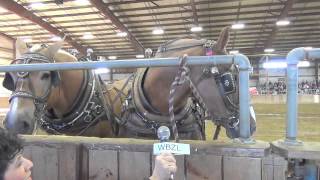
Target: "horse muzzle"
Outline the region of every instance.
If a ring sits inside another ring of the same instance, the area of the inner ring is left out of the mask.
[[[32,134],[35,129],[36,123],[35,125],[34,116],[34,108],[33,104],[30,108],[30,106],[24,106],[24,108],[20,108],[18,107],[19,103],[18,98],[15,98],[10,104],[10,109],[5,118],[4,123],[5,128],[9,131],[13,133],[20,134]]]

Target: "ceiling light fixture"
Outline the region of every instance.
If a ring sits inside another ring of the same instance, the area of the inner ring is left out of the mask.
[[[37,3],[32,3],[28,6],[34,9],[42,8],[46,5],[45,4],[40,2],[35,2]]]
[[[164,32],[164,30],[160,28],[157,28],[153,30],[152,33],[152,34],[157,35],[163,34]]]
[[[78,5],[90,5],[90,1],[88,0],[75,0],[74,2]]]
[[[110,72],[110,69],[106,68],[97,68],[99,69],[94,69],[94,72],[97,74],[106,74]]]
[[[280,20],[276,22],[276,25],[279,26],[286,26],[290,24],[290,21],[286,20]]]
[[[127,32],[118,32],[117,35],[119,37],[126,37],[127,36]]]
[[[91,32],[88,32],[84,33],[84,34],[82,38],[85,39],[93,39],[94,37],[94,36]]]
[[[238,54],[240,52],[237,50],[232,50],[228,52],[231,54]]]
[[[140,59],[145,57],[144,56],[143,54],[138,54],[140,55],[136,55],[136,58]]]
[[[110,60],[114,60],[117,59],[117,56],[108,56],[109,61]]]
[[[245,24],[241,23],[235,23],[237,24],[233,24],[231,28],[234,29],[243,29],[245,26]]]
[[[268,48],[263,51],[266,53],[271,53],[275,51],[275,50],[271,48]]]
[[[200,26],[195,26],[191,28],[190,31],[193,32],[199,32],[203,30],[204,29]]]

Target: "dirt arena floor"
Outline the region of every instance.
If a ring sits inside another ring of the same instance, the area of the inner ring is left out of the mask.
[[[285,138],[286,110],[286,104],[254,104],[254,108],[256,113],[257,121],[257,130],[255,134],[254,133],[254,138],[258,140],[268,141],[272,141]],[[298,134],[298,139],[305,141],[315,141],[320,142],[320,104],[300,104],[298,118],[299,116],[298,127],[299,127]],[[215,130],[215,126],[211,123],[208,123],[206,128],[207,140],[212,140],[213,132],[213,127]],[[221,130],[221,136],[218,138],[221,140],[227,140],[223,127]]]

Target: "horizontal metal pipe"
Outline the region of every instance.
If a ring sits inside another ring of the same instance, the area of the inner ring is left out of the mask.
[[[130,59],[124,60],[102,61],[78,62],[51,63],[27,64],[22,64],[4,65],[0,66],[0,72],[10,72],[29,71],[27,72],[34,71],[44,71],[67,70],[92,69],[103,68],[128,68],[151,67],[178,66],[180,62],[178,58],[159,58],[155,59]],[[187,64],[190,65],[194,65],[209,64],[213,65],[220,64],[229,64],[233,63],[237,64],[242,68],[249,68],[251,67],[246,56],[240,54],[238,55],[200,56],[193,56],[188,57]]]

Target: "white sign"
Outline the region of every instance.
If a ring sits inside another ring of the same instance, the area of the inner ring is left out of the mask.
[[[168,142],[165,142],[161,143],[155,143],[153,146],[153,154],[155,155],[159,155],[159,154],[167,152],[167,153],[171,153],[175,155],[190,155],[190,145],[188,144],[174,143]]]

